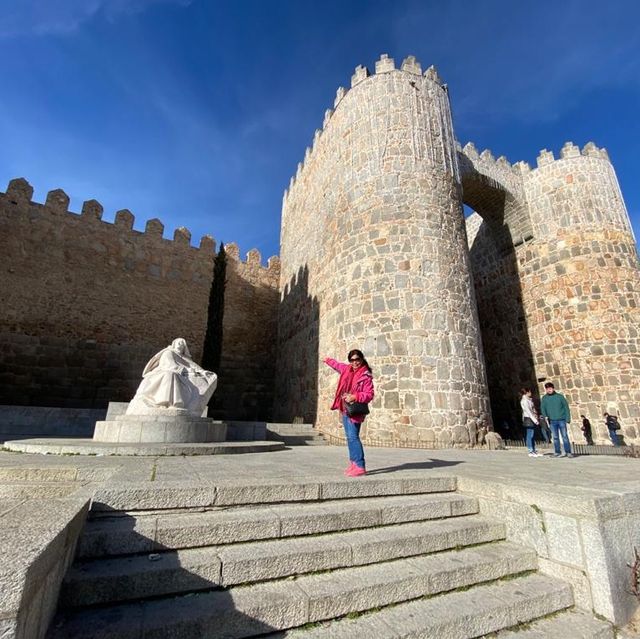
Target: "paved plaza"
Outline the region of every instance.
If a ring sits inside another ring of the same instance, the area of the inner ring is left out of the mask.
[[[0,452],[0,477],[7,480],[20,480],[21,476],[35,481],[38,477],[37,469],[47,470],[40,476],[48,481],[55,477],[54,469],[60,471],[59,478],[64,481],[95,482],[224,482],[248,482],[289,479],[293,481],[343,478],[342,472],[348,463],[346,447],[332,446],[290,448],[282,451],[253,454],[171,457],[135,457],[66,455],[60,456]],[[580,456],[572,459],[554,458],[549,454],[536,458],[529,458],[524,449],[500,451],[450,449],[437,450],[413,449],[369,448],[366,452],[368,476],[352,481],[366,481],[375,478],[424,473],[454,475],[484,480],[488,483],[535,483],[542,489],[573,489],[577,498],[587,490],[612,495],[640,492],[640,460],[616,456]]]
[[[417,552],[411,526],[420,527],[422,535],[462,558],[469,554],[495,572],[491,601],[503,600],[499,588],[531,589],[530,597],[542,597],[532,636],[565,637],[567,628],[585,627],[581,637],[611,637],[611,629],[602,625],[605,618],[621,627],[633,620],[618,636],[632,638],[638,600],[629,594],[631,548],[640,544],[640,460],[619,456],[529,457],[524,449],[498,451],[367,448],[367,477],[349,479],[341,473],[348,463],[345,446],[298,446],[270,453],[154,457],[59,455],[0,452],[0,529],[8,558],[2,577],[11,593],[7,607],[13,625],[39,637],[51,621],[57,599],[48,601],[41,573],[63,578],[75,555],[99,558],[103,552],[121,554],[125,545],[144,544],[128,551],[143,554],[142,560],[122,559],[129,572],[141,560],[144,572],[163,567],[144,559],[160,529],[183,540],[176,548],[183,566],[177,577],[202,583],[201,555],[217,554],[212,563],[257,575],[265,562],[281,566],[285,555],[276,561],[263,557],[267,545],[220,551],[214,547],[261,525],[262,518],[290,521],[330,520],[346,530],[334,535],[372,536],[362,561],[370,561],[371,547],[395,548],[400,557]],[[211,628],[208,609],[214,598],[227,597],[225,614],[243,616],[247,635],[305,624],[291,616],[281,625],[273,599],[238,601],[232,585],[231,590],[199,595],[203,627]],[[375,508],[404,509],[413,518],[434,520],[411,524],[393,540],[378,540],[377,523],[348,523],[352,517],[379,517]],[[298,562],[303,545],[322,569],[339,547],[328,538],[326,552],[321,538],[313,538],[272,543],[294,544]],[[57,638],[94,636],[85,612],[53,620]],[[440,614],[450,624],[465,623],[448,618],[460,608],[423,601],[419,618],[425,621]],[[337,638],[366,630],[372,619],[366,616],[329,627]],[[523,582],[499,581],[501,565],[512,565],[517,555],[521,573],[537,567],[537,574],[517,577]],[[221,521],[236,517],[228,540],[205,542]],[[459,514],[448,524],[438,509],[453,498]],[[466,584],[461,575],[475,573],[469,568],[452,572],[445,590]],[[366,579],[388,579],[384,567],[356,567],[342,569],[372,572]],[[321,578],[312,576],[277,583],[272,587],[290,589]],[[493,612],[480,606],[472,615],[490,629]],[[106,617],[95,620],[115,637],[121,631]],[[389,625],[394,608],[374,617],[381,628]],[[104,586],[93,585],[77,589],[81,595],[104,592]],[[547,632],[545,616],[566,607]],[[462,551],[452,536],[463,534],[470,549]],[[423,559],[437,572],[443,570],[442,559]],[[467,597],[464,590],[441,597],[443,602]],[[334,636],[322,625],[308,636]],[[116,592],[133,588],[129,573],[123,586],[113,587]],[[457,489],[458,497],[428,493]],[[409,558],[411,579],[422,579]],[[89,500],[93,501],[93,517],[85,524]],[[496,537],[493,551],[486,544],[486,535]],[[136,602],[120,606],[124,611],[138,609]],[[191,611],[182,622],[167,619],[167,623],[189,623]],[[293,576],[311,569],[291,568]],[[79,551],[75,551],[76,540],[84,534]],[[377,607],[373,594],[366,606]],[[76,568],[75,577],[90,578]],[[469,512],[462,518],[462,499]],[[347,532],[354,526],[363,527],[361,532]],[[188,550],[206,544],[211,549]],[[512,620],[499,627],[514,627]]]

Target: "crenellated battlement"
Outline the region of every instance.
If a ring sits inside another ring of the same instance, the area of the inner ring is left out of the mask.
[[[501,156],[496,159],[490,149],[479,151],[472,142],[468,142],[464,147],[458,144],[457,148],[458,152],[468,159],[476,168],[482,167],[486,171],[490,173],[494,170],[504,171],[508,170],[518,175],[523,176],[534,170],[526,161],[519,161],[511,164],[505,156]],[[568,140],[561,149],[559,157],[555,158],[553,151],[542,149],[536,159],[536,168],[541,168],[562,160],[584,157],[600,159],[610,161],[606,148],[598,148],[594,142],[588,142],[582,149]]]
[[[383,53],[375,63],[375,71],[372,75],[368,68],[362,65],[356,67],[351,78],[350,88],[338,87],[332,108],[325,111],[322,127],[315,132],[311,146],[306,148],[303,161],[298,163],[296,173],[291,179],[288,187],[284,192],[283,201],[287,200],[289,194],[305,173],[305,168],[311,160],[318,145],[334,114],[351,90],[373,77],[394,72],[400,74],[406,74],[418,77],[436,84],[446,92],[447,88],[433,65],[426,69],[423,74],[421,63],[412,55],[406,57],[403,61],[400,68],[396,68],[394,59]]]
[[[276,278],[279,276],[280,260],[278,256],[272,256],[268,258],[266,267],[262,265],[262,257],[261,252],[257,249],[252,249],[247,252],[244,261],[240,256],[240,250],[236,242],[225,244],[225,251],[228,259],[231,259],[235,263],[267,272],[273,273]]]
[[[505,171],[513,172],[514,168],[504,154],[496,158],[490,149],[485,149],[479,152],[472,142],[468,142],[463,148],[458,142],[457,147],[458,153],[463,154],[474,166],[481,165],[485,168],[490,169],[497,169],[501,171]]]
[[[117,210],[113,224],[102,219],[104,210],[102,205],[95,199],[84,201],[80,215],[69,210],[70,198],[63,189],[55,189],[48,192],[44,204],[32,201],[33,188],[25,178],[17,178],[10,181],[5,193],[0,192],[0,197],[4,197],[10,205],[14,206],[17,212],[25,211],[32,207],[40,208],[55,215],[69,215],[71,219],[91,224],[98,222],[108,228],[116,228],[124,233],[123,238],[144,236],[144,238],[166,242],[173,242],[178,246],[211,252],[215,252],[216,243],[210,235],[206,235],[201,238],[198,248],[191,245],[192,233],[185,227],[178,227],[174,232],[172,241],[163,237],[165,227],[160,219],[154,218],[146,221],[145,228],[142,232],[134,230],[135,216],[127,209]]]
[[[55,189],[48,192],[44,204],[33,201],[33,188],[25,178],[17,178],[10,181],[5,193],[0,192],[0,204],[3,200],[18,213],[34,209],[58,216],[66,216],[69,221],[89,225],[88,230],[99,233],[100,227],[107,232],[117,231],[123,241],[159,242],[168,248],[189,249],[201,253],[205,256],[213,256],[216,251],[216,241],[209,233],[202,236],[197,247],[192,245],[192,234],[187,227],[179,227],[174,230],[172,239],[164,238],[165,226],[160,219],[154,218],[146,221],[144,231],[134,230],[135,216],[127,209],[122,209],[116,212],[113,224],[102,219],[104,210],[103,206],[94,198],[83,202],[80,215],[69,210],[70,198],[63,189]],[[277,271],[279,267],[279,259],[276,255],[269,258],[266,266],[262,266],[262,254],[255,248],[248,251],[244,262],[240,259],[238,246],[231,242],[227,247],[227,254],[237,261],[265,271]]]
[[[215,271],[216,240],[204,234],[197,247],[192,246],[192,232],[181,225],[165,240],[165,225],[158,217],[144,221],[144,230],[134,230],[135,217],[127,208],[116,211],[113,223],[103,220],[104,207],[94,198],[83,202],[79,215],[69,210],[69,197],[62,188],[49,191],[43,204],[33,201],[33,187],[22,177],[10,181],[5,193],[0,192],[0,298],[4,309],[0,317],[0,344],[3,355],[2,364],[18,371],[18,365],[30,367],[31,384],[24,384],[21,375],[2,379],[0,401],[11,397],[23,404],[45,402],[49,405],[101,406],[108,401],[128,401],[134,393],[142,369],[151,355],[179,335],[186,339],[195,358],[200,360],[209,320],[209,305]],[[242,397],[243,408],[233,416],[266,420],[271,403],[270,390],[261,383],[264,375],[272,376],[278,299],[279,257],[273,256],[263,266],[261,253],[254,247],[241,259],[238,244],[228,243],[224,286],[224,320],[222,334],[224,356],[217,371],[225,381],[218,393],[222,407]],[[251,365],[238,366],[236,359],[244,357],[244,347],[251,355]],[[48,369],[53,365],[57,372],[53,381]]]
[[[538,169],[557,161],[582,157],[587,157],[605,160],[609,163],[610,159],[606,149],[597,147],[594,142],[590,141],[581,149],[571,141],[567,141],[560,150],[560,157],[556,159],[552,151],[543,148],[539,153],[536,160]]]

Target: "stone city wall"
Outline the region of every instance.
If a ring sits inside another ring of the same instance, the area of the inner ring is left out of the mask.
[[[469,142],[458,154],[462,173],[463,201],[477,213],[466,219],[480,324],[484,348],[494,424],[506,436],[514,436],[503,429],[504,420],[518,423],[521,419],[518,390],[521,386],[531,385],[535,379],[534,363],[523,306],[521,285],[517,264],[517,248],[532,238],[532,225],[524,194],[521,172],[526,168],[522,162],[512,166],[503,156],[495,160],[490,150],[479,151]]]
[[[393,60],[384,55],[376,64],[375,76],[362,67],[356,68],[350,92],[339,88],[333,110],[326,113],[323,131],[318,131],[284,199],[281,243],[283,311],[280,315],[278,383],[280,418],[304,417],[329,434],[339,432],[338,416],[329,410],[337,379],[334,372],[317,362],[325,355],[345,360],[348,349],[361,347],[374,370],[377,393],[366,429],[365,442],[386,445],[424,445],[469,444],[478,420],[490,422],[487,388],[460,196],[459,173],[447,91],[432,67],[423,74],[419,63],[411,56],[396,70]]]
[[[267,268],[262,266],[260,252],[255,249],[248,252],[244,262],[240,259],[237,244],[225,245],[227,260],[222,347],[218,389],[213,401],[216,415],[237,420],[270,420],[272,413],[276,355],[276,341],[279,297],[278,291],[280,270],[279,257],[269,257]]]
[[[147,222],[144,232],[133,231],[134,216],[127,210],[117,211],[113,224],[101,221],[102,207],[95,199],[84,203],[80,216],[68,211],[69,198],[61,189],[49,192],[44,205],[31,201],[33,190],[26,180],[18,179],[10,182],[6,194],[0,193],[0,300],[0,403],[16,405],[85,407],[105,407],[109,401],[129,401],[136,389],[144,366],[151,356],[179,336],[186,338],[195,361],[200,361],[205,331],[215,245],[213,238],[204,235],[198,248],[191,246],[189,230],[179,227],[170,241],[162,238],[164,226],[157,218]],[[264,342],[269,323],[256,331],[256,321],[248,320],[234,327],[228,326],[253,290],[273,287],[275,265],[262,269],[254,257],[245,265],[232,250],[226,294],[231,310],[222,334],[233,332],[251,350]],[[250,377],[257,371],[249,369],[245,378],[227,385],[227,391],[251,405],[257,401],[251,395],[258,381]],[[276,315],[277,302],[260,296],[253,312]],[[260,400],[272,405],[261,390]]]
[[[488,358],[494,361],[508,383],[499,388],[490,382],[493,408],[501,402],[492,395],[508,393],[517,400],[518,385],[535,385],[536,380],[550,380],[568,398],[574,417],[570,430],[573,440],[582,442],[579,414],[586,414],[594,427],[594,440],[601,442],[608,441],[608,434],[603,425],[602,412],[607,411],[619,415],[625,441],[637,443],[640,439],[640,273],[635,241],[614,170],[605,151],[589,143],[582,150],[568,142],[557,161],[549,151],[541,152],[535,170],[521,163],[518,169],[531,222],[531,236],[514,241],[512,254],[497,247],[491,221],[474,214],[467,222],[476,289],[481,320],[501,305],[508,310],[500,323],[483,322],[483,338]],[[525,327],[533,366],[527,383],[525,376],[528,367],[518,368],[523,362],[509,355],[510,336],[519,326]],[[499,294],[517,277],[520,289],[520,305],[514,306],[514,298]],[[520,418],[515,407],[513,413],[502,417]]]

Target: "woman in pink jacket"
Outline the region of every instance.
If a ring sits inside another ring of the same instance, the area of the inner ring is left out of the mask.
[[[356,349],[350,351],[348,355],[349,364],[339,362],[331,358],[324,358],[324,362],[340,374],[334,400],[331,409],[340,411],[347,441],[350,463],[344,474],[353,477],[366,475],[364,453],[360,437],[360,431],[361,425],[365,418],[365,414],[348,415],[346,405],[355,402],[368,404],[374,398],[374,391],[372,371],[362,352]]]

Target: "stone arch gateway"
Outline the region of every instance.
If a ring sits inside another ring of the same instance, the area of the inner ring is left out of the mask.
[[[640,276],[634,238],[615,175],[605,151],[590,143],[581,150],[568,142],[557,161],[544,150],[535,169],[456,143],[447,89],[432,66],[424,73],[415,58],[409,56],[397,70],[392,59],[382,55],[373,74],[358,66],[348,91],[342,88],[284,196],[281,233],[281,289],[302,267],[308,275],[305,289],[316,305],[317,337],[306,341],[292,334],[293,312],[280,313],[277,376],[279,418],[292,418],[296,387],[316,388],[317,426],[326,433],[337,433],[338,421],[328,409],[335,382],[329,370],[308,368],[317,377],[309,384],[287,378],[287,361],[294,354],[317,360],[325,354],[343,358],[349,348],[362,347],[375,369],[378,393],[364,439],[372,444],[427,447],[472,444],[475,424],[516,417],[514,395],[520,385],[553,378],[574,409],[595,419],[605,410],[619,414],[627,441],[640,441]],[[463,202],[477,211],[464,221]]]

